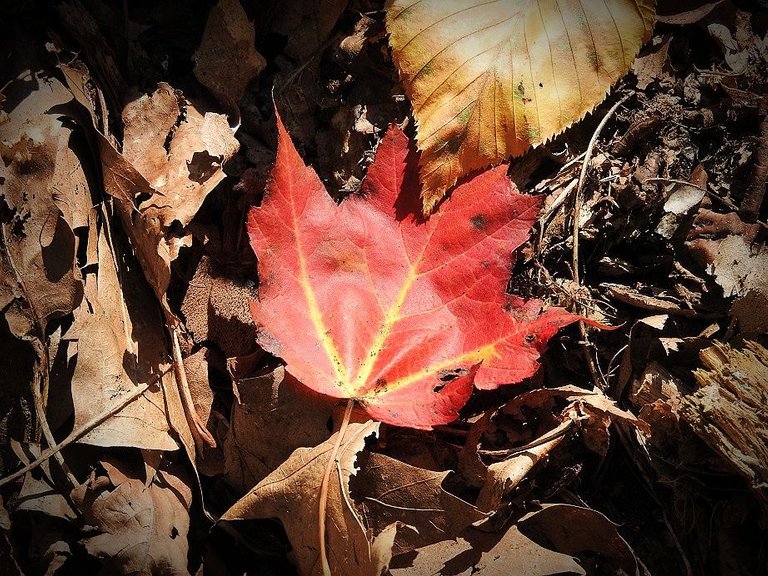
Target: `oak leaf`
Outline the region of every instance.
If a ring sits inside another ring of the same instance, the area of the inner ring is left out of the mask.
[[[608,0],[599,3],[550,0],[502,1],[464,0],[393,0],[388,7],[386,22],[393,58],[413,107],[418,129],[425,214],[463,174],[525,152],[532,145],[539,145],[580,119],[604,99],[610,87],[628,71],[642,44],[650,38],[655,12],[655,0]]]
[[[525,241],[539,211],[540,198],[519,194],[502,167],[487,171],[458,186],[439,212],[428,219],[421,218],[414,151],[404,133],[393,126],[382,140],[363,186],[363,194],[351,196],[338,205],[329,197],[315,172],[304,165],[280,120],[278,154],[262,206],[250,210],[248,228],[251,244],[259,260],[260,298],[250,306],[259,331],[259,345],[286,361],[287,371],[308,387],[331,397],[355,399],[374,419],[397,425],[425,429],[454,420],[471,393],[473,383],[482,390],[525,379],[537,370],[539,355],[554,332],[578,318],[557,307],[543,311],[541,301],[525,301],[505,294],[513,251]]]

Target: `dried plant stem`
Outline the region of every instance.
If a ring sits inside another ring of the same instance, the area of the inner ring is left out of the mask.
[[[327,461],[321,485],[320,492],[318,510],[318,534],[320,557],[322,566],[323,576],[332,576],[327,556],[326,541],[326,516],[329,485],[331,472],[338,465],[338,452],[350,420],[354,405],[354,399],[349,399],[347,403],[341,424],[332,450]]]
[[[768,97],[763,96],[759,107],[760,121],[760,134],[757,147],[754,153],[754,163],[747,184],[744,197],[738,215],[746,222],[754,222],[758,221],[766,190],[766,181],[768,177]]]
[[[185,372],[178,336],[178,326],[176,327],[169,327],[172,343],[173,361],[175,376],[185,415],[196,445],[198,452],[202,452],[203,445],[206,445],[212,448],[216,448],[216,441],[206,427],[201,421],[195,409]]]
[[[580,217],[583,204],[583,188],[586,181],[586,177],[593,151],[599,136],[606,124],[618,109],[632,94],[628,94],[615,103],[601,120],[591,138],[585,153],[575,195],[573,211],[573,226],[572,241],[573,245],[572,258],[572,269],[573,281],[580,286],[579,249]],[[589,343],[585,325],[583,321],[579,321],[578,325],[581,339],[584,347],[584,355],[595,386],[602,389],[608,386],[597,369],[596,362],[589,349]]]
[[[71,433],[57,445],[52,446],[41,452],[39,457],[19,470],[1,479],[0,480],[0,487],[1,487],[17,479],[46,461],[57,454],[62,450],[73,443],[76,442],[93,429],[120,411],[126,406],[146,392],[151,386],[159,381],[168,371],[164,371],[151,382],[137,386],[134,390],[122,398],[113,406],[93,418]]]
[[[38,424],[48,445],[49,449],[55,449],[57,445],[46,416],[47,395],[49,386],[49,372],[48,355],[44,344],[38,339],[34,339],[32,343],[38,358],[38,366],[31,385],[34,404]],[[69,488],[73,489],[79,485],[78,480],[70,470],[60,452],[56,451],[52,454],[64,473],[69,484]]]

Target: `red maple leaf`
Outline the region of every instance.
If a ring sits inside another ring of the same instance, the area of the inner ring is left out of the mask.
[[[560,308],[543,309],[542,302],[522,300],[505,294],[514,252],[527,238],[540,208],[540,198],[519,194],[501,166],[478,175],[456,188],[437,213],[425,220],[421,215],[416,155],[403,131],[393,125],[382,139],[359,196],[353,195],[336,205],[313,170],[304,164],[278,117],[278,153],[262,205],[249,211],[248,228],[250,242],[258,258],[259,300],[251,304],[261,346],[285,361],[287,370],[307,387],[331,397],[355,399],[373,418],[396,425],[425,429],[454,420],[475,386],[485,390],[520,381],[537,371],[539,356],[556,330],[580,318]]]

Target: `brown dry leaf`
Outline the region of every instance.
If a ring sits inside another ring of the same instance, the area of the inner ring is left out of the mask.
[[[655,0],[608,0],[598,3],[549,0],[519,2],[471,0],[394,0],[389,4],[386,21],[392,52],[418,125],[417,138],[421,155],[420,168],[425,213],[430,211],[457,179],[469,172],[525,152],[532,145],[539,145],[580,119],[604,99],[610,87],[628,71],[642,44],[649,39],[655,16]]]
[[[719,0],[702,4],[700,0],[687,0],[681,3],[675,2],[663,3],[657,16],[657,21],[668,24],[679,25],[693,24],[703,19],[717,7],[726,0]],[[674,12],[666,12],[672,10]]]
[[[22,486],[14,501],[14,512],[21,511],[39,512],[57,518],[69,521],[75,521],[78,516],[65,496],[56,488],[56,483],[52,475],[50,459],[40,465],[37,470],[33,470],[25,474]],[[40,456],[40,445],[31,443],[23,445],[12,438],[9,443],[11,448],[21,463],[26,465]]]
[[[393,557],[391,572],[392,576],[429,575],[462,576],[548,576],[559,574],[586,574],[573,557],[546,548],[521,533],[517,526],[513,526],[503,533],[486,533],[473,528],[467,529],[457,540],[447,540],[419,549],[415,556],[405,555]]]
[[[598,511],[583,507],[566,504],[545,504],[541,510],[527,515],[518,522],[517,526],[527,536],[539,542],[546,542],[553,550],[579,558],[580,563],[589,574],[625,574],[629,576],[639,576],[638,563],[633,551],[617,530],[618,526]]]
[[[435,472],[412,466],[378,453],[362,453],[358,462],[360,470],[350,481],[352,496],[357,503],[365,524],[371,532],[376,533],[395,523],[400,523],[414,529],[398,530],[395,540],[393,554],[399,554],[426,546],[438,541],[454,538],[469,525],[487,516],[473,506],[443,489],[442,484],[449,472]]]
[[[215,342],[227,358],[245,355],[255,348],[255,328],[249,308],[249,301],[257,299],[257,291],[255,287],[240,283],[221,273],[214,261],[204,255],[198,264],[181,305],[181,309],[187,330],[191,333],[194,342],[199,345],[205,342]]]
[[[768,250],[765,246],[751,247],[742,236],[730,235],[720,240],[696,240],[693,244],[694,249],[706,251],[710,258],[706,263],[708,271],[714,276],[717,284],[721,286],[726,297],[735,296],[742,296],[751,290],[768,294]]]
[[[305,64],[316,57],[333,29],[337,21],[347,6],[348,0],[281,0],[271,2],[271,7],[274,11],[270,29],[273,33],[283,36],[287,39],[287,44],[283,50],[284,54],[293,59],[296,63]]]
[[[59,81],[39,72],[33,75],[37,86],[9,112],[8,121],[0,125],[0,180],[3,184],[0,194],[0,205],[5,207],[1,221],[0,254],[0,309],[4,310],[11,332],[22,339],[35,333],[40,338],[48,320],[66,315],[79,305],[83,294],[83,282],[76,262],[77,238],[72,230],[87,225],[90,206],[89,187],[78,156],[69,146],[73,128],[53,109],[70,101],[72,96]]]
[[[226,106],[233,109],[241,98],[249,82],[265,68],[266,60],[255,50],[255,31],[253,22],[249,21],[239,0],[219,0],[218,4],[211,9],[201,43],[193,57],[194,63],[194,73],[199,82],[205,86]]]
[[[199,421],[211,435],[216,443],[215,447],[205,445],[195,452],[195,465],[199,474],[207,476],[218,476],[225,473],[225,460],[223,446],[223,442],[226,437],[229,426],[228,420],[220,410],[216,393],[213,388],[215,384],[214,375],[222,370],[225,362],[217,350],[210,348],[203,347],[183,359],[183,363],[193,407]]]
[[[674,82],[674,71],[669,62],[669,47],[673,36],[669,34],[662,37],[654,37],[653,44],[649,49],[647,53],[637,57],[632,66],[632,70],[637,79],[637,88],[644,91],[649,85],[655,81]]]
[[[100,446],[123,446],[161,450],[176,450],[178,446],[173,433],[174,428],[184,439],[189,433],[183,422],[170,411],[173,398],[167,397],[163,390],[175,391],[176,386],[163,329],[163,319],[137,267],[118,255],[127,253],[128,247],[117,239],[108,240],[106,223],[102,220],[97,241],[97,266],[85,276],[85,298],[75,313],[75,323],[62,335],[61,352],[71,359],[71,385],[76,429],[117,404],[122,396],[130,394],[140,385],[152,384],[145,393],[81,438],[80,442]]]
[[[516,452],[508,459],[490,464],[487,469],[485,481],[477,498],[477,507],[482,510],[493,512],[499,509],[505,496],[514,490],[531,471],[539,461],[543,459],[567,437],[565,433],[573,422],[567,417],[562,424],[536,442],[530,448]]]
[[[208,194],[225,176],[221,166],[237,151],[238,145],[224,115],[209,112],[202,113],[179,92],[162,82],[153,94],[140,97],[127,105],[123,111],[124,139],[122,154],[118,151],[113,139],[102,127],[100,93],[82,64],[60,64],[72,94],[88,111],[96,128],[106,192],[116,199],[116,207],[124,228],[129,235],[147,279],[158,297],[168,318],[176,320],[166,301],[166,293],[170,280],[170,266],[182,247],[191,244],[191,236],[184,231]]]
[[[336,435],[314,448],[301,448],[295,451],[287,461],[262,481],[223,515],[222,520],[277,518],[282,522],[292,547],[294,560],[302,576],[318,575],[322,572],[318,549],[318,498],[324,470],[336,439]],[[380,534],[373,534],[365,528],[359,515],[354,508],[349,492],[349,478],[358,472],[356,462],[359,454],[364,450],[366,439],[378,433],[379,424],[370,421],[365,423],[353,423],[349,425],[341,443],[337,457],[337,466],[329,481],[326,540],[328,544],[328,560],[333,574],[340,576],[380,576],[389,563],[397,524],[388,525]]]
[[[192,500],[191,481],[181,464],[164,465],[161,469],[154,470],[151,477],[147,477],[144,466],[132,461],[110,457],[102,460],[100,464],[104,471],[91,482],[81,485],[73,491],[73,498],[84,515],[86,523],[94,527],[97,534],[86,538],[82,542],[89,554],[103,561],[102,573],[129,575],[188,575],[187,567],[189,515]]]
[[[316,446],[326,440],[330,434],[328,424],[332,416],[336,401],[312,393],[303,387],[280,366],[267,374],[239,380],[234,383],[236,400],[233,406],[229,430],[223,446],[226,466],[226,480],[242,495],[284,463],[297,448]],[[291,433],[265,434],[264,431],[289,431]]]

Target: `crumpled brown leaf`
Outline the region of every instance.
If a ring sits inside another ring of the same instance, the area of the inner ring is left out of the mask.
[[[191,481],[181,464],[166,464],[156,470],[131,460],[121,460],[115,457],[105,457],[100,463],[103,472],[87,483],[79,486],[72,494],[87,523],[95,527],[96,534],[81,541],[89,553],[103,561],[102,573],[132,575],[188,575],[187,566],[189,515],[192,498]]]
[[[556,388],[540,388],[519,395],[502,407],[487,414],[475,423],[467,439],[461,458],[461,464],[465,473],[479,481],[480,489],[476,505],[482,510],[495,511],[501,506],[506,496],[511,493],[539,462],[552,453],[555,449],[572,435],[578,432],[585,446],[595,452],[603,454],[607,451],[609,442],[609,428],[613,422],[621,422],[644,431],[648,430],[647,424],[629,412],[618,407],[615,402],[598,390],[590,391],[574,386],[564,386]],[[494,421],[497,417],[512,418],[523,424],[522,430],[528,428],[526,415],[535,410],[541,422],[538,428],[543,428],[535,438],[518,438],[522,446],[514,447],[499,455],[502,459],[487,466],[479,459],[478,448],[482,437],[495,431],[507,434],[506,430],[498,428]]]
[[[243,94],[249,82],[265,68],[266,62],[262,55],[255,49],[255,30],[238,0],[219,0],[218,4],[211,9],[201,43],[193,58],[195,63],[194,72],[199,82],[205,86],[224,104],[233,110]]]
[[[74,96],[90,115],[97,132],[105,189],[116,201],[116,209],[131,240],[148,281],[159,299],[168,318],[175,322],[175,316],[168,307],[166,293],[170,280],[170,264],[178,256],[180,248],[191,244],[191,235],[184,231],[208,194],[225,176],[221,166],[237,151],[238,145],[225,116],[221,114],[201,112],[178,91],[162,82],[153,94],[142,96],[129,103],[122,112],[124,135],[122,153],[118,151],[114,140],[105,129],[97,89],[83,64],[62,64],[59,65]]]
[[[316,575],[322,573],[318,550],[318,498],[324,470],[336,439],[336,435],[314,448],[301,448],[295,451],[287,461],[263,480],[224,514],[222,520],[277,518],[281,520],[292,546],[295,562],[302,575]],[[366,439],[378,433],[379,423],[369,422],[349,424],[342,440],[337,457],[337,466],[330,479],[327,512],[327,525],[328,560],[333,574],[343,576],[379,576],[388,565],[397,525],[392,523],[377,535],[367,531],[352,502],[349,492],[350,477],[357,473],[356,459],[365,446]]]
[[[59,81],[36,71],[34,75],[36,87],[11,110],[6,122],[0,125],[0,179],[3,183],[0,204],[2,210],[0,246],[0,308],[4,311],[12,333],[21,338],[29,337],[34,331],[39,338],[49,319],[64,316],[77,307],[83,296],[82,278],[76,261],[77,239],[73,230],[87,225],[90,202],[86,177],[77,154],[69,147],[73,128],[53,109],[71,100],[71,95]]]

